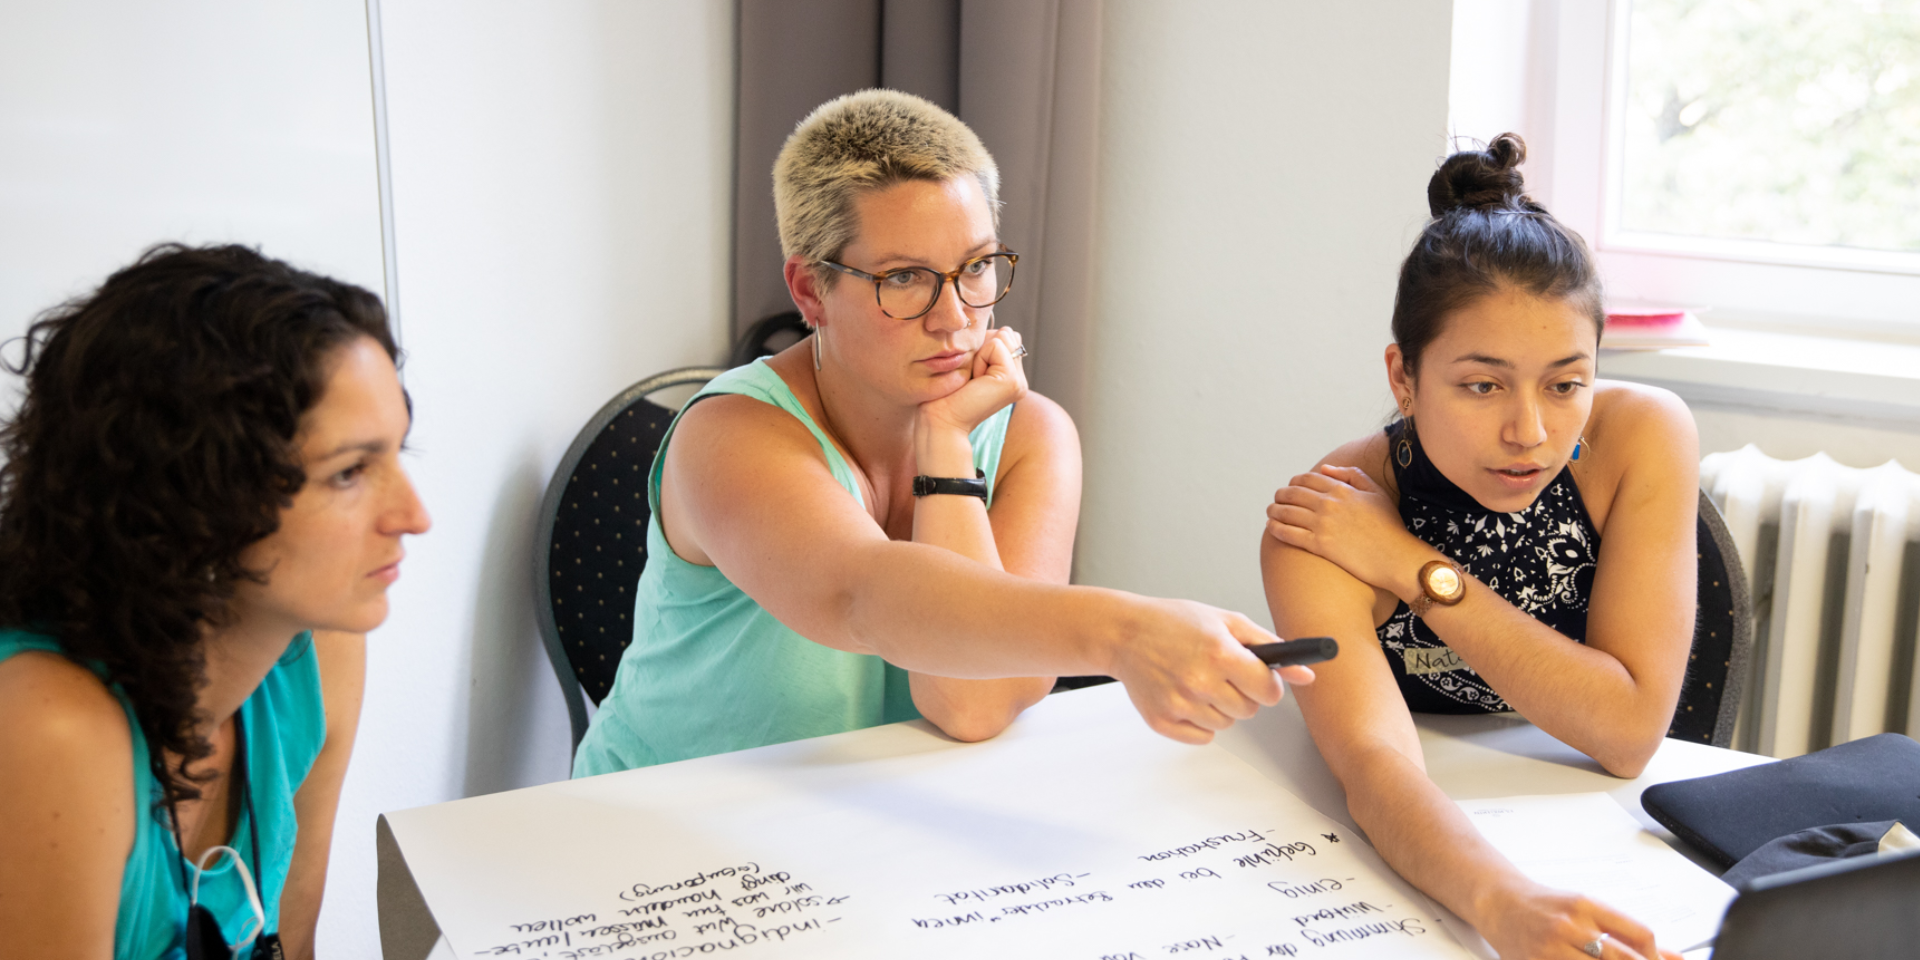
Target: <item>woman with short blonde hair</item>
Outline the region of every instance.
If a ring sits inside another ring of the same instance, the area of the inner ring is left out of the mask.
[[[1279,681],[1242,646],[1273,639],[1242,616],[1196,604],[1068,585],[1081,482],[1078,436],[1063,409],[1027,388],[1019,333],[992,327],[993,306],[1009,292],[1018,255],[1000,243],[994,163],[971,130],[930,102],[875,89],[829,101],[800,123],[775,164],[774,185],[789,293],[813,334],[787,350],[714,379],[677,417],[649,474],[649,561],[638,585],[634,640],[576,758],[575,775],[588,775],[921,717],[962,741],[993,737],[1050,690],[1055,674],[1108,674],[1123,680],[1147,722],[1165,735],[1196,743],[1282,696]]]
[[[775,161],[774,182],[776,218],[784,256],[803,258],[822,287],[835,283],[835,273],[821,263],[837,259],[859,230],[855,202],[862,193],[906,180],[938,182],[969,175],[977,183],[997,232],[999,225],[999,173],[995,162],[973,131],[952,115],[924,99],[891,90],[872,90],[856,97],[840,98],[816,110],[799,125]]]

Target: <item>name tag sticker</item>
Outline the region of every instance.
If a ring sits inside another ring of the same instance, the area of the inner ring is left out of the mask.
[[[1403,651],[1405,673],[1409,676],[1429,675],[1464,670],[1471,672],[1471,668],[1452,648],[1441,647],[1437,648],[1410,648]]]

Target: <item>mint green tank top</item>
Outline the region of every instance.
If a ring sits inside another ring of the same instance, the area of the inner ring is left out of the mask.
[[[310,634],[301,633],[240,709],[244,720],[251,812],[257,818],[261,851],[256,857],[247,811],[244,807],[229,843],[262,875],[256,878],[267,919],[266,932],[278,932],[281,893],[288,874],[298,829],[293,798],[316,758],[325,739],[325,715],[318,668]],[[115,960],[183,960],[187,895],[181,884],[181,855],[169,825],[159,785],[149,766],[149,747],[129,701],[117,685],[108,687],[127,713],[133,749],[135,836],[125,865],[116,921]],[[222,857],[219,865],[203,874],[198,895],[219,922],[228,942],[235,940],[253,915],[233,860]],[[24,651],[62,652],[59,642],[50,636],[0,628],[0,662]]]
[[[907,672],[873,655],[844,652],[811,641],[782,624],[713,567],[694,565],[677,556],[664,538],[658,514],[662,466],[679,417],[675,418],[650,471],[648,497],[653,514],[647,529],[648,559],[637,588],[634,637],[575,757],[573,776],[582,777],[919,718],[910,694]],[[775,370],[760,360],[714,378],[681,412],[708,395],[739,394],[780,408],[800,420],[819,442],[833,476],[855,501],[864,504],[853,471]],[[971,433],[975,464],[989,481],[989,504],[1012,406],[988,418]]]

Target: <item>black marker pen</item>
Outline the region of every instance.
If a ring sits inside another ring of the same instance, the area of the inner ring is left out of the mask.
[[[1330,637],[1312,637],[1252,646],[1247,649],[1265,663],[1273,667],[1304,665],[1330,660],[1337,656],[1339,649],[1337,641]]]

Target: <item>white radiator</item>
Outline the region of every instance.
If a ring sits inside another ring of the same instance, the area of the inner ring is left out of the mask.
[[[1888,730],[1920,737],[1920,663],[1915,656],[1920,603],[1920,479],[1894,461],[1869,469],[1846,468],[1821,454],[1797,461],[1774,460],[1750,445],[1734,452],[1709,454],[1701,462],[1701,484],[1721,510],[1747,571],[1755,608],[1753,665],[1735,734],[1735,747],[1784,758]]]

